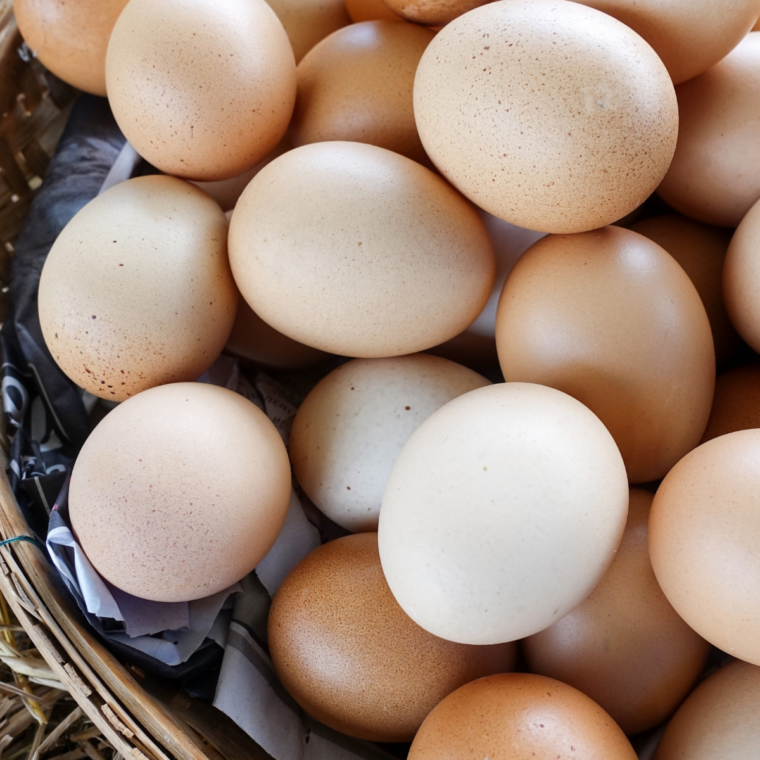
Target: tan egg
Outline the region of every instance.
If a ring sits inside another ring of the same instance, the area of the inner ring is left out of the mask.
[[[354,141],[379,146],[424,163],[427,159],[415,125],[412,97],[414,77],[421,56],[434,36],[433,32],[418,26],[385,21],[369,21],[341,29],[325,39],[308,54],[298,67],[298,94],[291,129],[295,146],[334,140]]]
[[[657,0],[574,0],[587,6],[595,8],[616,18],[641,35],[653,48],[663,61],[676,85],[704,72],[728,54],[750,30],[757,16],[759,6],[757,0],[737,0],[728,6],[708,0],[676,0],[664,3]]]
[[[754,664],[760,664],[760,556],[756,548],[760,542],[760,471],[756,465],[760,454],[760,430],[746,430],[728,434],[703,444],[685,457],[672,469],[658,489],[650,515],[649,546],[653,568],[662,589],[677,612],[697,633],[727,653]]]
[[[366,21],[384,20],[393,21],[403,21],[403,19],[392,12],[382,0],[345,0],[345,6],[348,13],[354,23],[358,23]]]
[[[756,147],[760,141],[760,35],[752,32],[727,56],[710,70],[676,88],[680,115],[680,123],[677,147],[670,167],[658,190],[658,195],[677,211],[709,224],[736,227],[760,196],[760,152]]]
[[[378,554],[376,533],[343,537],[318,548],[298,564],[281,585],[271,607],[268,629],[269,648],[276,671],[289,693],[312,716],[337,731],[366,740],[388,742],[410,741],[429,712],[446,696],[465,683],[479,677],[513,670],[516,653],[515,644],[476,647],[452,643],[427,633],[408,618],[395,601],[384,578]]]
[[[253,363],[267,368],[284,370],[303,369],[314,365],[326,359],[328,354],[297,342],[276,331],[256,315],[241,296],[238,301],[237,316],[225,348],[226,352]]]
[[[392,358],[355,360],[343,365],[324,378],[308,395],[296,414],[290,436],[290,455],[296,477],[311,501],[332,520],[352,532],[376,531],[384,489],[392,467],[404,445],[415,430],[437,409],[463,393],[491,384],[484,377],[462,366],[441,358],[420,354]]]
[[[443,344],[430,349],[430,353],[470,366],[479,367],[497,366],[498,362],[495,337],[495,325],[498,302],[506,279],[519,258],[533,243],[542,238],[546,234],[520,228],[503,221],[481,210],[481,215],[494,247],[496,262],[496,276],[491,295],[485,307],[476,320],[461,334]]]
[[[223,349],[235,319],[237,294],[227,258],[226,239],[227,223],[218,205],[192,185],[169,176],[147,176],[120,183],[88,203],[67,225],[56,240],[41,272],[38,303],[42,334],[55,361],[72,380],[86,390],[105,399],[120,401],[156,385],[196,379],[208,369]]]
[[[42,63],[58,77],[77,88],[96,95],[106,96],[105,64],[107,47],[113,26],[129,0],[77,0],[71,3],[64,0],[14,0],[13,9],[21,34]]]
[[[251,182],[239,201],[230,226],[229,247],[233,274],[244,298],[263,320],[290,338],[322,350],[351,357],[372,358],[400,355],[424,350],[458,334],[477,317],[488,299],[494,280],[495,263],[490,239],[476,210],[440,177],[412,160],[375,146],[346,142],[328,142],[300,147],[276,159]]]
[[[384,492],[379,525],[379,545],[383,568],[391,590],[404,611],[423,628],[443,638],[469,644],[491,644],[523,638],[544,629],[564,616],[593,590],[611,562],[623,534],[628,502],[628,489],[622,459],[608,431],[588,409],[570,397],[551,388],[523,383],[508,383],[479,388],[453,400],[429,417],[413,434],[396,460]]]
[[[752,29],[753,33],[755,31],[760,31],[760,19],[758,19],[755,23]]]
[[[578,399],[596,413],[610,431],[621,451],[631,483],[644,483],[663,477],[679,459],[699,444],[709,416],[715,381],[714,347],[709,322],[699,295],[683,269],[659,246],[637,233],[614,226],[582,234],[547,237],[535,244],[516,264],[503,290],[497,315],[496,337],[501,367],[506,381],[533,382],[554,387]]]
[[[727,314],[722,291],[722,276],[725,257],[731,237],[730,231],[710,226],[676,214],[670,214],[651,218],[633,224],[628,228],[655,242],[673,256],[686,272],[697,290],[705,307],[713,335],[718,366],[725,364],[735,352],[739,345],[739,338]]]
[[[76,461],[71,478],[69,505],[73,529],[90,562],[105,579],[127,593],[153,601],[178,602],[206,597],[228,588],[249,573],[271,548],[284,522],[291,492],[290,469],[284,445],[274,425],[254,404],[230,390],[202,383],[180,383],[147,390],[112,410],[89,436]]]
[[[760,668],[744,662],[734,661],[716,672],[700,685],[678,711],[668,726],[657,750],[654,760],[756,760],[760,743]]]
[[[482,5],[490,0],[384,0],[388,8],[402,18],[408,21],[440,28],[456,18]]]
[[[110,104],[119,127],[141,156],[166,173],[190,179],[212,181],[238,176],[255,166],[273,150],[286,131],[293,109],[296,91],[295,61],[289,39],[276,15],[264,0],[233,0],[223,3],[207,0],[131,0],[115,26],[109,44],[106,62],[106,78]]]
[[[723,292],[729,317],[744,340],[756,351],[760,350],[760,264],[757,260],[757,247],[760,240],[760,200],[750,209],[735,232],[728,249],[723,272]]]
[[[343,0],[266,0],[284,27],[292,46],[297,64],[316,44],[337,30],[352,23]]]
[[[485,5],[453,21],[437,34],[421,59],[414,84],[414,111],[420,136],[428,156],[448,180],[481,208],[517,226],[547,232],[582,232],[614,222],[640,205],[661,182],[675,149],[679,115],[673,85],[660,59],[636,33],[604,13],[564,0],[505,0]]]
[[[583,760],[636,760],[636,754],[624,734],[604,710],[576,689],[549,678],[522,673],[499,675],[480,679],[457,690],[440,703],[426,719],[414,740],[408,760],[534,760],[553,760],[560,758]]]
[[[653,495],[643,490],[631,489],[626,529],[616,556],[604,577],[588,598],[553,626],[525,640],[523,647],[531,672],[557,679],[580,690],[605,709],[626,734],[635,734],[653,727],[669,716],[689,693],[703,669],[711,646],[689,628],[667,601],[655,578],[648,555],[647,526]]]
[[[760,366],[755,365],[737,368],[721,374],[717,376],[714,398],[710,417],[702,440],[705,442],[726,434],[760,427]]]

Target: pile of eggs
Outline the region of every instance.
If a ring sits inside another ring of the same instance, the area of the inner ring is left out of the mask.
[[[671,719],[656,760],[756,757],[760,741],[760,429],[760,202],[760,34],[749,33],[760,14],[759,1],[645,0],[417,0],[227,0],[15,0],[18,23],[29,44],[55,74],[89,92],[106,95],[128,141],[163,174],[128,180],[91,201],[64,229],[47,258],[38,290],[41,328],[53,358],[74,382],[103,399],[120,402],[87,439],[71,477],[70,506],[73,529],[92,563],[114,586],[146,599],[186,602],[227,588],[254,568],[278,538],[291,498],[291,472],[314,505],[350,534],[317,548],[292,570],[273,600],[269,623],[270,656],[286,689],[307,712],[331,727],[364,740],[411,743],[412,760],[634,759],[627,737]],[[288,451],[267,416],[234,392],[194,382],[224,350],[263,367],[301,369],[335,355],[348,357],[307,395],[293,423]],[[695,688],[713,645],[737,659]]]

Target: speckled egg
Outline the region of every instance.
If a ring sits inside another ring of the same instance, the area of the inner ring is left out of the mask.
[[[427,161],[415,124],[412,97],[414,77],[420,58],[434,36],[433,32],[418,26],[387,21],[371,21],[352,25],[329,36],[313,49],[297,67],[298,93],[292,124],[292,135],[295,146],[333,140],[345,140],[372,144],[401,154],[420,162]]]
[[[747,663],[736,661],[720,669],[699,686],[678,711],[668,726],[657,750],[654,760],[756,760],[760,743],[760,668]]]
[[[443,698],[462,685],[482,676],[509,671],[515,666],[515,644],[478,647],[455,644],[429,634],[410,620],[395,601],[382,574],[374,532],[337,539],[319,548],[302,560],[283,582],[272,603],[268,628],[269,647],[275,669],[286,689],[308,713],[330,727],[348,735],[372,741],[393,742],[410,741],[426,716]]]
[[[335,522],[353,532],[376,531],[384,489],[393,464],[412,433],[436,410],[461,394],[489,384],[488,380],[471,370],[447,360],[422,353],[394,358],[354,360],[333,371],[310,392],[296,414],[290,437],[290,454],[297,479],[313,503]]]
[[[288,37],[276,15],[264,0],[230,0],[221,4],[212,0],[131,0],[113,29],[106,60],[106,80],[110,104],[119,127],[141,156],[166,173],[197,180],[219,180],[241,175],[260,161],[279,143],[291,118],[296,92],[295,60]]]
[[[360,358],[395,356],[424,350],[458,334],[476,318],[488,300],[494,281],[495,265],[491,241],[475,208],[437,175],[411,160],[376,146],[347,142],[326,142],[300,147],[276,159],[257,175],[240,198],[230,226],[229,245],[231,268],[244,299],[265,322],[294,340],[331,353]]]
[[[649,549],[655,575],[666,596],[677,612],[697,633],[727,653],[760,666],[760,555],[757,550],[760,536],[760,430],[754,429],[731,433],[704,443],[681,460],[668,474],[658,489],[651,511],[649,529]]]
[[[72,473],[69,497],[70,516],[75,534],[92,565],[108,582],[132,595],[155,601],[178,602],[206,597],[228,588],[250,572],[271,548],[284,522],[291,492],[290,469],[284,444],[273,424],[254,404],[230,390],[200,383],[178,383],[148,390],[116,407],[99,424],[82,447]]]
[[[527,674],[504,674],[480,679],[457,690],[440,703],[425,720],[411,747],[408,760],[534,760],[556,760],[560,758],[583,760],[636,760],[636,754],[624,734],[604,710],[576,689],[549,678]]]
[[[444,26],[452,20],[484,4],[487,0],[384,0],[385,4],[395,13],[402,18],[415,23],[438,27]]]
[[[214,362],[226,343],[235,318],[238,297],[227,259],[226,243],[227,223],[218,205],[197,188],[176,178],[150,175],[122,182],[91,201],[64,228],[50,251],[41,274],[38,299],[40,323],[45,341],[58,366],[78,385],[102,398],[120,401],[155,385],[196,379]]]
[[[503,0],[487,4],[453,21],[438,34],[421,59],[414,84],[414,109],[420,136],[428,156],[448,180],[481,208],[515,225],[545,232],[581,232],[613,223],[640,205],[660,183],[674,154],[678,125],[678,110],[673,86],[665,67],[649,45],[631,29],[604,13],[564,0]]]
[[[506,383],[480,388],[460,396],[439,409],[416,430],[398,456],[385,489],[379,521],[379,546],[383,569],[392,592],[407,615],[431,633],[460,643],[489,644],[519,639],[542,630],[563,617],[593,590],[612,560],[624,530],[628,503],[628,488],[622,458],[610,434],[596,416],[576,400],[552,388],[522,383]]]
[[[670,167],[658,190],[658,194],[677,211],[709,224],[735,228],[760,196],[760,58],[760,34],[750,33],[733,51],[711,69],[676,88],[680,117],[677,147]]]
[[[626,734],[635,734],[653,727],[669,716],[689,693],[703,670],[710,648],[677,614],[665,597],[656,581],[648,555],[647,526],[653,495],[640,489],[631,489],[626,529],[616,556],[605,576],[587,599],[553,626],[525,640],[523,647],[531,672],[557,679],[578,689],[605,709]]]
[[[58,77],[77,88],[96,95],[106,96],[105,62],[108,43],[113,26],[129,0],[14,0],[13,9],[21,34],[42,63]]]
[[[760,365],[753,365],[733,369],[717,376],[714,398],[709,420],[703,438],[705,442],[726,434],[760,427]]]
[[[715,380],[715,359],[711,329],[702,301],[685,271],[661,247],[639,234],[613,226],[582,234],[545,237],[524,254],[510,274],[500,299],[496,324],[496,340],[505,380],[544,384],[566,392],[588,406],[609,429],[619,447],[632,483],[643,483],[663,477],[676,462],[699,443],[709,415]]]

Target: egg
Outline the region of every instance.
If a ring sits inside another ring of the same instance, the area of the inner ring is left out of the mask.
[[[574,0],[611,15],[638,33],[648,42],[663,61],[675,84],[681,83],[706,71],[729,53],[751,29],[756,19],[759,6],[756,0],[739,0],[728,7],[708,0],[677,0],[664,3],[657,0]]]
[[[118,402],[159,384],[197,379],[215,361],[226,343],[235,318],[237,294],[227,258],[226,243],[227,223],[219,206],[194,186],[173,177],[145,176],[118,184],[91,201],[66,225],[50,251],[41,274],[38,300],[40,324],[45,342],[57,364],[77,385],[100,397]]]
[[[657,750],[654,760],[755,760],[760,742],[760,723],[757,718],[760,711],[760,668],[746,663],[735,661],[714,673],[688,698],[668,726]]]
[[[704,443],[681,460],[669,473],[658,489],[651,511],[649,529],[649,550],[655,574],[664,593],[679,615],[701,636],[727,653],[760,666],[760,556],[756,548],[760,542],[760,473],[757,464],[760,453],[760,430],[754,429],[731,433]]]
[[[670,167],[658,189],[658,193],[664,201],[681,213],[709,224],[736,227],[760,196],[760,151],[756,148],[760,141],[760,34],[750,33],[729,55],[705,73],[677,87],[680,122],[677,147]]]
[[[240,198],[230,226],[229,249],[233,274],[244,299],[265,322],[294,340],[330,353],[361,358],[395,356],[424,350],[458,334],[477,317],[487,301],[493,285],[495,270],[493,248],[477,211],[442,179],[416,162],[376,146],[347,142],[326,142],[300,147],[276,159],[257,175]]]
[[[297,146],[326,141],[341,140],[367,143],[391,150],[423,163],[427,161],[415,124],[412,99],[414,77],[420,58],[433,37],[433,32],[418,26],[387,21],[367,21],[339,30],[325,39],[304,58],[297,70],[298,84],[297,99],[292,124],[293,143]]]
[[[376,531],[384,489],[395,460],[412,433],[436,410],[461,394],[491,384],[484,377],[462,366],[438,357],[420,354],[392,358],[353,360],[333,371],[310,392],[296,414],[290,436],[290,453],[296,477],[311,501],[334,522],[353,532]]]
[[[404,21],[399,16],[392,12],[382,0],[345,0],[346,10],[354,23],[377,20]]]
[[[622,538],[627,513],[628,491],[623,462],[610,434],[595,415],[570,396],[550,388],[522,383],[507,383],[480,388],[456,398],[431,415],[410,437],[395,462],[384,493],[379,520],[379,546],[383,569],[391,590],[404,611],[423,628],[442,638],[469,644],[492,644],[526,637],[547,627],[564,616],[591,592],[607,569]]]
[[[107,47],[113,26],[129,0],[77,0],[71,3],[64,0],[13,0],[13,10],[22,36],[41,62],[58,77],[71,85],[94,95],[106,96],[105,64]]]
[[[272,151],[285,133],[292,114],[296,91],[295,60],[288,37],[273,10],[262,0],[230,0],[221,4],[212,0],[131,0],[114,27],[106,58],[106,80],[110,105],[120,129],[141,156],[166,173],[194,180],[215,181],[237,176],[254,167]]]
[[[726,434],[760,427],[760,366],[753,365],[733,369],[717,376],[714,398],[710,416],[703,438],[705,442]]]
[[[636,754],[624,734],[605,711],[576,689],[549,678],[527,674],[503,674],[480,679],[462,687],[450,695],[435,708],[424,722],[411,747],[408,760],[507,760],[571,758],[594,760],[636,760]]]
[[[587,599],[551,627],[525,640],[522,645],[531,672],[557,679],[578,689],[604,708],[626,734],[635,734],[656,726],[674,711],[692,689],[704,667],[710,648],[678,615],[664,596],[655,578],[648,555],[647,524],[653,495],[640,489],[631,489],[626,529],[616,556],[604,577]]]
[[[384,0],[385,4],[395,13],[402,18],[415,23],[439,27],[444,26],[452,20],[484,4],[488,0],[448,0],[441,2],[434,0]]]
[[[312,552],[291,571],[273,599],[268,626],[268,639],[272,660],[281,682],[302,708],[327,726],[348,735],[372,741],[393,742],[410,741],[427,715],[439,701],[464,684],[479,677],[513,669],[516,655],[515,644],[475,647],[445,641],[424,631],[403,612],[394,599],[382,574],[375,532],[336,539]]]
[[[675,150],[678,122],[677,104],[672,82],[660,59],[640,36],[610,16],[566,0],[500,0],[474,10],[448,24],[428,47],[420,62],[414,85],[414,112],[423,146],[434,164],[451,183],[481,208],[517,226],[545,232],[568,233],[595,229],[620,219],[641,204],[661,182]]]
[[[68,500],[73,531],[90,562],[104,578],[118,588],[137,597],[162,602],[188,601],[209,596],[228,588],[249,573],[271,548],[284,522],[290,498],[290,469],[285,448],[274,425],[253,403],[230,390],[202,383],[178,383],[150,389],[119,405],[104,418],[86,440],[73,469]]]
[[[274,11],[284,28],[291,43],[295,58],[296,64],[319,42],[337,30],[350,24],[351,20],[342,0],[266,0]]]
[[[545,237],[524,254],[510,274],[501,296],[496,321],[496,339],[501,367],[507,381],[532,382],[554,387],[578,399],[595,412],[610,431],[621,452],[631,483],[644,483],[663,477],[679,459],[699,444],[709,416],[715,381],[714,347],[709,322],[699,295],[683,269],[660,247],[641,235],[616,226],[587,233]]]

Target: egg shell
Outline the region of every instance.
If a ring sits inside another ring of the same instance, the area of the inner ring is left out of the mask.
[[[385,4],[395,13],[405,20],[419,24],[423,24],[435,27],[442,27],[454,19],[484,4],[487,0],[384,0]]]
[[[668,474],[658,489],[651,511],[649,529],[649,550],[655,574],[664,593],[677,612],[697,633],[722,650],[741,659],[760,666],[760,555],[757,550],[760,539],[760,470],[757,465],[760,454],[760,429],[730,433],[703,444],[682,459]]]
[[[680,117],[677,147],[670,167],[658,189],[658,193],[664,201],[681,213],[709,224],[736,227],[760,196],[760,112],[760,34],[750,33],[731,53],[708,71],[676,88]]]
[[[414,85],[414,112],[424,149],[442,174],[478,206],[510,223],[533,230],[568,233],[586,231],[616,221],[640,205],[661,182],[675,149],[678,124],[678,111],[673,85],[659,57],[635,32],[604,13],[564,0],[503,0],[480,7],[451,22],[436,37],[421,59]]]
[[[760,746],[760,668],[740,661],[735,661],[716,672],[700,685],[682,706],[669,724],[658,747],[654,760],[755,760]]]
[[[588,598],[553,626],[525,640],[522,645],[531,672],[557,679],[580,690],[605,709],[626,734],[635,734],[653,727],[669,716],[690,692],[704,667],[710,648],[678,615],[664,596],[655,578],[648,555],[647,526],[653,495],[640,489],[631,489],[627,524],[620,547],[608,571]]]
[[[540,631],[565,615],[591,592],[609,566],[624,531],[628,500],[628,489],[622,459],[607,429],[585,406],[559,391],[532,384],[508,383],[479,388],[454,399],[429,417],[409,439],[395,462],[384,493],[379,522],[380,556],[388,583],[399,604],[412,619],[433,634],[461,643],[490,644],[519,639]]]
[[[296,477],[311,501],[333,521],[353,532],[376,531],[384,489],[393,464],[412,433],[436,410],[461,394],[491,384],[484,377],[462,366],[441,358],[420,354],[394,358],[354,360],[333,371],[310,392],[296,414],[290,436],[290,455]]]
[[[300,147],[276,159],[257,175],[240,198],[230,226],[229,249],[233,274],[244,299],[263,320],[292,339],[331,353],[367,359],[422,351],[459,333],[476,318],[487,301],[493,285],[495,270],[493,251],[488,235],[475,209],[440,177],[412,160],[375,146],[346,142],[326,142]]]
[[[751,29],[756,19],[759,6],[757,0],[736,0],[726,5],[707,0],[671,0],[666,3],[655,0],[573,0],[613,16],[641,35],[652,47],[662,60],[676,85],[704,72],[727,55]]]
[[[377,533],[367,533],[338,539],[313,551],[288,575],[273,600],[268,624],[268,638],[273,664],[285,688],[308,713],[330,727],[354,737],[383,742],[410,741],[429,712],[448,694],[475,678],[513,669],[516,655],[515,644],[475,647],[452,643],[429,634],[413,622],[396,603],[383,576],[377,548]]]
[[[71,85],[94,95],[106,96],[105,62],[108,42],[115,22],[129,0],[77,0],[73,2],[65,0],[13,0],[13,11],[23,38],[42,63],[57,76]]]
[[[343,0],[267,0],[268,5],[272,8],[283,26],[291,43],[295,58],[296,64],[319,42],[337,30],[352,23]]]
[[[381,0],[345,0],[346,10],[354,23],[358,23],[366,21],[383,20],[403,22],[403,19],[391,11],[385,3]]]
[[[94,568],[114,586],[137,597],[162,602],[188,601],[209,596],[230,587],[250,572],[271,548],[284,522],[291,492],[290,469],[285,447],[274,425],[253,403],[230,390],[202,383],[178,383],[148,390],[118,406],[105,417],[86,440],[73,469],[69,497],[70,516],[75,535]]]
[[[294,145],[299,146],[322,141],[343,140],[372,144],[399,153],[422,163],[428,162],[415,125],[412,97],[414,77],[420,58],[434,36],[433,32],[418,26],[387,21],[368,21],[339,30],[325,39],[311,51],[297,67],[298,93],[291,129]]]
[[[726,434],[760,427],[760,366],[754,365],[734,369],[718,375],[710,417],[702,440],[705,442]]]
[[[212,181],[237,176],[252,168],[272,151],[283,136],[291,118],[296,92],[295,60],[288,37],[276,15],[264,0],[231,0],[221,4],[212,0],[131,0],[112,31],[106,61],[106,79],[110,105],[119,127],[141,156],[166,173],[189,179]]]
[[[668,214],[647,219],[631,225],[630,229],[648,238],[662,247],[682,266],[696,288],[705,307],[713,335],[718,366],[725,365],[739,346],[739,337],[727,314],[722,291],[722,279],[725,257],[731,238],[730,231],[698,222],[678,214]]]
[[[699,295],[683,269],[659,246],[639,234],[614,226],[587,233],[545,237],[525,253],[512,271],[503,290],[497,314],[496,337],[501,367],[506,380],[549,385],[573,396],[590,408],[610,430],[623,456],[631,483],[645,483],[661,477],[683,456],[699,444],[709,416],[715,381],[714,347],[709,322]]]
[[[228,263],[226,247],[227,223],[219,206],[194,186],[170,176],[145,176],[118,184],[91,201],[64,227],[48,255],[40,279],[38,303],[42,333],[51,354],[63,371],[78,385],[101,398],[120,401],[159,384],[197,379],[216,359],[225,345],[235,318],[237,294]]]
[[[525,760],[555,760],[559,758],[576,758],[586,760],[636,760],[636,754],[621,730],[604,710],[576,689],[549,678],[535,675],[514,673],[486,677],[464,686],[450,695],[435,708],[424,722],[411,747],[408,760]]]

